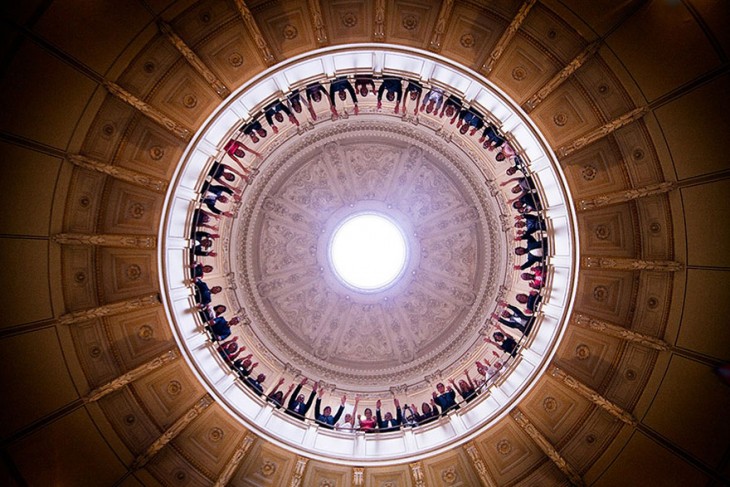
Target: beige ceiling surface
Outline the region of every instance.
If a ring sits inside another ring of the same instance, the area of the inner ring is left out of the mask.
[[[78,0],[3,5],[3,52],[0,82],[0,138],[2,175],[0,248],[4,268],[3,315],[0,326],[3,485],[210,485],[229,478],[232,485],[392,486],[401,485],[725,485],[730,477],[730,390],[712,370],[729,359],[723,303],[727,300],[727,177],[727,2],[709,0],[598,2],[545,0],[524,5],[517,1],[249,1],[242,15],[239,1],[139,1],[92,4]],[[141,180],[170,178],[187,143],[103,87],[111,80],[178,125],[195,130],[221,101],[200,66],[234,90],[271,62],[336,43],[382,41],[434,50],[483,73],[521,103],[543,93],[531,115],[558,154],[575,200],[599,207],[579,212],[582,269],[574,316],[553,363],[570,376],[569,382],[548,374],[538,380],[529,396],[495,427],[449,453],[398,466],[360,469],[298,457],[251,434],[207,395],[184,360],[179,358],[162,308],[152,300],[130,301],[159,292],[157,250],[143,245],[126,247],[54,238],[58,233],[156,236],[164,195]],[[195,63],[157,26],[162,19],[201,62]],[[640,106],[647,112],[623,125],[610,123]],[[70,162],[77,153],[102,163],[86,169]],[[586,145],[574,141],[593,132],[598,140]],[[111,392],[97,399],[88,394],[99,387]],[[125,179],[125,169],[148,177]],[[595,40],[597,52],[581,54]]]
[[[270,155],[241,204],[245,209],[234,231],[236,244],[239,299],[252,319],[252,327],[275,352],[310,377],[325,379],[345,389],[359,385],[386,391],[393,385],[406,383],[417,389],[426,374],[464,362],[464,355],[475,359],[482,346],[474,341],[500,285],[505,285],[508,262],[497,199],[491,197],[483,176],[464,153],[444,146],[442,138],[411,126],[370,117],[322,127]],[[371,210],[388,216],[402,228],[410,248],[404,276],[388,289],[370,294],[351,290],[335,276],[328,255],[329,241],[337,225],[346,217]]]

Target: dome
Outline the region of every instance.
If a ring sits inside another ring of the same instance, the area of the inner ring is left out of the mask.
[[[545,2],[171,1],[86,6],[67,1],[4,8],[7,30],[3,76],[3,238],[7,291],[3,325],[3,480],[10,485],[457,485],[702,485],[727,483],[727,354],[724,229],[715,225],[727,208],[725,151],[726,9],[711,2],[661,2],[590,5],[568,0]],[[301,393],[308,396],[316,379],[324,390],[323,404],[336,407],[344,394],[348,412],[359,394],[361,411],[382,399],[384,411],[395,411],[393,398],[425,403],[438,383],[461,377],[499,348],[487,342],[506,303],[532,290],[513,267],[526,261],[514,252],[517,234],[506,168],[472,136],[431,114],[394,113],[392,100],[360,97],[359,113],[337,97],[334,120],[324,99],[314,120],[305,112],[280,123],[278,134],[258,111],[308,85],[370,75],[380,84],[387,75],[455,95],[465,112],[473,108],[525,159],[526,175],[541,199],[548,253],[535,321],[503,368],[472,401],[431,422],[398,431],[347,434],[288,415],[264,398],[282,378],[284,388],[308,377]],[[193,220],[214,163],[235,164],[224,147],[233,139],[258,152],[239,157],[252,174],[231,186],[239,198],[219,206],[231,215],[215,221],[214,254],[198,260],[224,320],[241,319],[231,330],[267,377],[261,398],[235,374],[207,333],[195,297]],[[349,221],[376,214],[404,240],[404,258],[383,281],[361,284],[336,267],[333,246]],[[269,134],[257,143],[238,129],[259,119]]]

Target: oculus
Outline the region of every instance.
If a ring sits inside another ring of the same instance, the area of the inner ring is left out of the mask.
[[[407,245],[402,231],[392,220],[383,215],[374,213],[355,214],[341,223],[334,232],[329,247],[329,256],[334,272],[343,283],[359,291],[376,292],[388,287],[401,277],[407,261]]]

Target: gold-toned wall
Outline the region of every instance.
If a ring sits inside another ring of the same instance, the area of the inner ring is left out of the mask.
[[[233,485],[357,485],[355,468],[299,458],[248,433],[217,404],[195,409],[206,393],[182,359],[176,357],[96,401],[83,402],[88,393],[176,348],[159,304],[66,325],[57,320],[65,314],[156,293],[158,265],[155,249],[59,244],[52,237],[60,233],[156,235],[164,194],[71,164],[68,154],[78,154],[164,180],[170,178],[186,142],[107,91],[102,82],[113,81],[181,125],[195,130],[222,99],[157,27],[163,19],[224,85],[233,90],[267,67],[262,41],[277,61],[327,45],[378,40],[437,51],[480,72],[523,5],[519,0],[372,0],[248,0],[262,38],[258,40],[232,0],[149,0],[109,1],[59,0],[4,3],[0,62],[0,244],[3,278],[0,348],[2,464],[0,482],[5,485],[213,485],[236,457],[235,450],[249,446],[231,477]],[[425,485],[568,485],[571,470],[589,485],[722,485],[730,481],[730,388],[719,381],[712,368],[730,360],[729,304],[730,232],[724,221],[730,212],[730,115],[728,62],[730,6],[722,0],[626,1],[541,0],[533,5],[488,76],[519,103],[525,103],[594,41],[601,43],[597,51],[530,113],[556,150],[635,108],[648,106],[646,116],[560,159],[575,200],[668,181],[676,184],[671,191],[579,213],[582,255],[680,262],[681,271],[583,269],[575,311],[669,343],[665,352],[573,324],[553,363],[638,420],[636,425],[625,424],[554,377],[543,376],[518,408],[566,464],[553,460],[512,415],[468,445],[413,465],[366,468],[362,486],[414,485],[420,475]],[[156,441],[191,410],[195,416],[179,435],[161,447]]]

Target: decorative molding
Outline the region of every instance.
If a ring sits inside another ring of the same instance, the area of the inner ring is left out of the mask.
[[[597,52],[602,43],[602,40],[597,40],[590,44],[567,65],[531,97],[525,102],[523,106],[526,112],[530,112],[536,108],[538,104],[542,102],[576,71],[592,56]]]
[[[166,193],[168,182],[148,175],[131,170],[92,159],[88,157],[78,154],[68,154],[66,157],[68,161],[77,166],[85,169],[102,173],[114,178],[160,193]]]
[[[365,473],[365,469],[362,467],[353,467],[353,478],[352,485],[355,487],[361,487],[364,485]]]
[[[446,30],[446,25],[451,15],[454,4],[454,0],[442,0],[441,7],[433,30],[429,47],[433,51],[438,52],[441,50],[443,37]]]
[[[150,235],[101,234],[88,234],[62,233],[51,236],[53,241],[61,245],[85,245],[106,247],[127,248],[156,249],[157,237]]]
[[[305,457],[298,456],[296,464],[295,464],[290,483],[290,487],[301,487],[303,478],[309,459]]]
[[[620,128],[640,119],[649,111],[649,106],[644,106],[635,109],[609,122],[589,133],[576,139],[567,145],[561,147],[556,150],[558,157],[563,158],[582,148],[591,144],[607,136]]]
[[[328,44],[328,38],[322,14],[321,9],[320,0],[307,0],[308,5],[312,20],[313,30],[318,43],[318,44],[323,45]]]
[[[134,369],[101,386],[94,389],[82,399],[85,404],[97,401],[108,394],[118,390],[155,370],[173,361],[179,357],[178,353],[176,349],[172,349],[150,361]]]
[[[578,211],[586,211],[605,207],[647,197],[666,193],[678,187],[675,182],[661,182],[638,188],[634,188],[627,190],[608,193],[585,199],[581,199],[578,203]]]
[[[269,45],[263,36],[257,23],[250,10],[244,0],[235,0],[235,4],[248,30],[260,52],[262,58],[266,65],[271,66],[275,64],[276,60]]]
[[[374,0],[374,16],[373,39],[374,41],[383,42],[385,39],[385,31],[384,33],[385,26],[386,0]]]
[[[498,201],[487,194],[480,179],[474,178],[467,165],[473,160],[459,158],[429,132],[412,126],[381,121],[346,121],[303,137],[301,142],[270,158],[269,168],[248,195],[235,242],[245,259],[236,270],[237,287],[244,296],[240,301],[261,334],[299,370],[330,382],[375,385],[421,379],[436,363],[453,362],[449,355],[483,323],[482,313],[493,304],[499,277],[486,270],[499,267],[498,259],[505,254],[504,245],[497,236]],[[390,299],[351,305],[359,299],[333,279],[322,280],[322,235],[339,216],[334,213],[351,202],[388,201],[393,207],[382,211],[395,213],[397,219],[422,236],[420,250],[412,250],[413,256],[428,255],[428,262],[408,261],[418,267],[419,279],[405,279],[396,287],[383,292]],[[372,334],[357,333],[363,322],[372,322]],[[420,346],[437,349],[417,357],[413,351]],[[399,358],[399,363],[385,362],[390,353]],[[393,317],[388,326],[379,319],[380,315]],[[479,218],[491,223],[481,226],[473,225]],[[472,261],[478,262],[478,272],[469,269]],[[265,273],[254,273],[255,268],[265,269]],[[281,338],[297,335],[296,341]],[[444,326],[457,319],[460,324]],[[372,365],[363,368],[362,360]],[[388,335],[386,342],[377,337]]]
[[[562,384],[575,391],[583,397],[587,399],[621,421],[632,426],[637,426],[637,420],[629,413],[617,405],[605,398],[594,390],[568,374],[553,364],[549,370],[551,376],[557,380]]]
[[[660,351],[669,351],[672,347],[662,339],[635,332],[618,325],[583,314],[575,313],[572,317],[572,321],[577,325],[586,328],[626,341],[649,348]]]
[[[480,479],[482,486],[487,487],[498,487],[497,482],[492,477],[488,470],[483,458],[473,441],[470,441],[463,446],[471,461],[475,471],[476,471]]]
[[[515,421],[527,434],[533,441],[548,457],[568,478],[572,485],[579,487],[586,485],[582,478],[575,469],[569,464],[549,441],[517,407],[510,414]]]
[[[529,12],[536,2],[536,0],[526,0],[521,7],[507,28],[503,33],[490,55],[488,59],[482,67],[482,71],[485,75],[489,75],[496,65],[497,61],[500,59],[506,48],[516,34]]]
[[[143,467],[183,430],[206,409],[214,402],[211,396],[207,394],[196,402],[194,406],[165,431],[162,435],[149,446],[146,451],[137,457],[130,467],[133,470],[137,470]]]
[[[229,481],[238,468],[240,464],[247,454],[255,440],[255,436],[249,432],[244,437],[239,444],[239,446],[223,469],[213,487],[224,487],[229,484]]]
[[[629,270],[634,271],[643,270],[663,272],[676,272],[680,271],[684,268],[683,264],[675,261],[644,260],[627,258],[613,257],[604,257],[584,256],[582,259],[582,267],[586,269],[600,269],[623,270]]]
[[[410,469],[414,487],[425,487],[427,486],[424,473],[422,461],[419,461],[409,464]]]
[[[157,23],[160,32],[164,34],[172,44],[195,70],[204,78],[221,98],[224,98],[230,94],[230,90],[212,71],[199,57],[196,53],[192,51],[186,43],[177,35],[169,24],[159,19]]]
[[[155,108],[135,96],[113,82],[106,80],[102,83],[111,94],[136,109],[145,116],[163,127],[179,138],[187,142],[191,139],[193,131],[190,129],[176,122]]]
[[[160,305],[160,298],[157,293],[148,295],[128,300],[111,303],[101,306],[84,310],[71,312],[60,316],[57,321],[59,324],[68,325],[100,318],[106,316],[119,314],[124,312]]]

